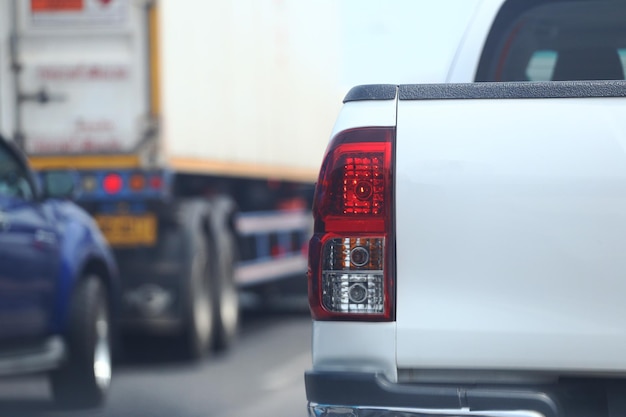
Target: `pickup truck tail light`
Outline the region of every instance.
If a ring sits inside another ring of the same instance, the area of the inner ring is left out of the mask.
[[[309,246],[309,301],[313,317],[318,320],[394,321],[395,317],[395,241],[393,211],[393,173],[392,168],[395,134],[395,129],[388,127],[370,127],[343,131],[334,137],[327,149],[316,188],[313,212],[315,220],[315,232]]]

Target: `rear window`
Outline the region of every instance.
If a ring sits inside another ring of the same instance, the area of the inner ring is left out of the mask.
[[[617,0],[607,1],[557,1],[540,5],[535,2],[522,2],[514,0],[505,3],[492,28],[483,52],[476,77],[476,81],[536,81],[567,80],[625,80],[626,53],[626,2]]]
[[[548,81],[553,80],[554,76],[555,67],[559,59],[559,51],[555,50],[536,50],[531,56],[526,66],[524,78],[529,81]],[[624,68],[626,68],[626,48],[622,49],[617,49],[617,54],[621,68],[621,76],[617,79],[624,79]],[[620,75],[619,68],[617,74]]]

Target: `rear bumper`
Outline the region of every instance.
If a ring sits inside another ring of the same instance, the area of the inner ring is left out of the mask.
[[[337,417],[384,417],[388,416],[417,417],[435,416],[526,417],[557,417],[563,415],[558,399],[558,393],[551,391],[549,386],[502,386],[476,385],[460,386],[433,384],[396,384],[389,381],[382,375],[366,373],[343,373],[310,371],[305,374],[306,393],[309,404],[309,416],[314,417],[330,416]]]
[[[468,409],[457,409],[453,410],[443,409],[391,408],[359,407],[346,407],[322,405],[310,403],[308,411],[310,417],[320,417],[332,415],[334,417],[463,417],[467,416],[472,417],[545,417],[540,413],[526,410],[510,411],[472,411]]]

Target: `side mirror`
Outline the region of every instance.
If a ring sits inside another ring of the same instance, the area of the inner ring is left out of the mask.
[[[79,189],[79,184],[78,177],[75,172],[69,171],[47,171],[39,173],[44,198],[69,199],[74,199],[77,197]]]

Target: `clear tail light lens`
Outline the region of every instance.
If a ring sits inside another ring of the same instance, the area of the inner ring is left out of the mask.
[[[333,238],[324,243],[322,261],[323,265],[322,274],[322,305],[328,312],[339,312],[369,314],[384,314],[384,238],[347,237],[343,238]]]
[[[331,142],[327,150],[317,186],[314,206],[315,232],[309,247],[309,299],[313,318],[320,320],[353,320],[390,321],[395,319],[394,305],[395,299],[394,269],[395,265],[395,243],[392,202],[393,195],[392,160],[395,129],[374,127],[349,130],[338,134]]]

